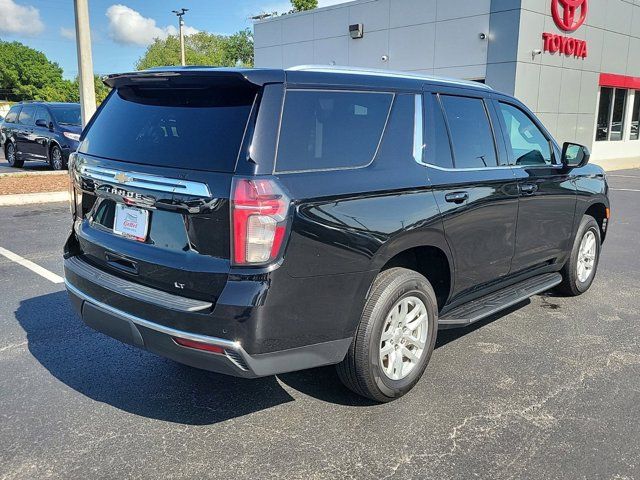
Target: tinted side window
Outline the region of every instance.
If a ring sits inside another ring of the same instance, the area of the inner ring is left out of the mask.
[[[19,106],[15,106],[10,109],[10,110],[5,118],[5,122],[8,123],[16,123],[18,115],[20,111],[20,107]]]
[[[36,107],[32,105],[23,106],[23,107],[19,115],[18,120],[19,123],[25,125],[29,125],[33,124],[34,120],[35,113]]]
[[[35,116],[35,121],[40,120],[44,120],[48,126],[51,121],[52,121],[51,114],[50,116],[49,112],[46,107],[40,107],[38,109]]]
[[[426,136],[425,147],[425,154],[427,163],[445,168],[453,168],[453,163],[451,149],[443,113],[440,104],[436,95],[428,95],[426,98],[426,124],[425,132]]]
[[[331,91],[290,90],[286,93],[276,166],[277,172],[358,167],[367,165],[372,161],[379,144],[389,113],[393,97],[390,93]]]
[[[493,167],[497,166],[497,159],[494,140],[487,112],[482,99],[442,95],[441,98],[450,130],[454,154],[455,168],[464,168]]]
[[[516,165],[550,165],[552,162],[552,156],[549,142],[542,132],[524,112],[518,108],[504,103],[499,103],[501,113],[505,123],[506,128],[507,144],[511,150],[511,161]]]

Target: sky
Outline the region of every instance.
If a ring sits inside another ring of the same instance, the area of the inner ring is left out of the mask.
[[[135,69],[135,63],[155,37],[164,37],[177,32],[177,18],[170,11],[185,8],[190,9],[185,16],[186,33],[201,31],[222,34],[231,34],[252,25],[251,16],[264,12],[282,12],[290,10],[290,3],[284,0],[89,0],[93,60],[95,73],[101,75]],[[17,41],[45,53],[49,59],[59,64],[63,69],[65,78],[74,78],[78,72],[75,42],[73,0],[0,0],[0,40]],[[319,0],[319,7],[345,2],[347,0]]]

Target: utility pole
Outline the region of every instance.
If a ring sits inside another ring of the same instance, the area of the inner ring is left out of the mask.
[[[75,12],[75,23],[77,54],[80,95],[82,122],[84,128],[96,110],[96,103],[92,56],[88,4],[88,0],[74,0]]]
[[[183,9],[171,11],[179,18],[179,33],[181,53],[181,65],[184,66],[186,65],[185,58],[185,52],[184,39],[183,30],[184,22],[183,17],[188,10],[189,9],[181,8]]]

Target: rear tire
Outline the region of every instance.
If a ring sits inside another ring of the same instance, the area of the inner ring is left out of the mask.
[[[576,296],[580,295],[588,290],[592,284],[595,277],[600,256],[601,242],[601,236],[599,226],[595,219],[588,215],[584,215],[578,228],[570,256],[561,271],[563,278],[562,283],[558,285],[557,290],[562,293],[568,296]]]
[[[412,389],[422,376],[433,351],[437,335],[437,321],[438,313],[436,297],[432,287],[426,278],[415,271],[397,267],[383,271],[376,277],[365,305],[361,319],[346,357],[337,367],[338,376],[348,388],[360,395],[378,402],[388,402],[400,397]]]
[[[14,168],[22,168],[24,164],[24,160],[17,160],[17,154],[14,143],[8,142],[5,148],[5,157],[10,166]]]

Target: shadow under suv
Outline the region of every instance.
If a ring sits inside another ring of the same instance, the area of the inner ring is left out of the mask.
[[[76,150],[82,129],[81,122],[80,105],[76,103],[22,102],[11,107],[1,127],[2,133],[5,158],[11,167],[21,168],[25,161],[47,161],[53,170],[59,170],[66,169],[69,155]]]
[[[191,67],[160,69],[110,76],[105,81],[113,90],[89,124],[71,161],[73,230],[65,246],[65,277],[72,303],[88,325],[115,338],[195,367],[243,377],[257,377],[337,363],[339,376],[351,390],[380,402],[403,396],[419,380],[433,351],[438,328],[466,326],[554,286],[570,296],[586,292],[594,278],[609,218],[608,188],[602,168],[588,164],[588,149],[567,142],[561,150],[537,118],[519,101],[477,83],[401,74],[312,67],[278,70]]]

